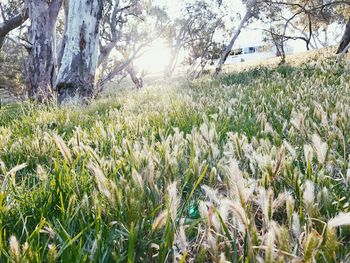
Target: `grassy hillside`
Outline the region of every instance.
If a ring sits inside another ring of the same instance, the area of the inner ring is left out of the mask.
[[[25,104],[8,106],[0,110],[0,262],[226,262],[332,262],[349,261],[350,245],[350,204],[350,147],[350,84],[349,67],[330,58],[321,56],[314,60],[296,66],[260,67],[229,74],[215,81],[203,79],[193,83],[177,83],[153,86],[137,91],[127,89],[109,94],[85,108],[44,106]]]

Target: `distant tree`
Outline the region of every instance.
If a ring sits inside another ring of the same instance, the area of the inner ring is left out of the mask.
[[[101,22],[101,28],[99,46],[100,44],[100,54],[98,60],[98,66],[107,61],[111,53],[116,47],[118,43],[122,37],[122,31],[128,21],[129,17],[133,16],[137,16],[141,15],[142,10],[140,5],[140,1],[136,0],[107,0],[104,4],[104,8],[102,17]]]
[[[3,48],[1,53],[0,51],[0,90],[3,89],[9,90],[8,91],[13,94],[19,94],[24,95],[24,87],[23,82],[24,84],[23,75],[24,77],[23,71],[24,67],[23,66],[23,60],[22,56],[18,56],[21,52],[22,47],[13,41],[8,38],[4,43]]]
[[[289,9],[290,6],[286,6],[282,4],[273,4],[267,0],[264,10],[263,14],[260,18],[262,22],[270,24],[270,29],[264,29],[266,38],[266,40],[270,41],[276,48],[276,55],[281,57],[281,63],[285,63],[285,43],[289,40],[300,40],[305,41],[307,51],[308,50],[314,47],[311,43],[313,30],[311,16],[308,12],[303,19],[303,24],[300,28],[299,16],[305,13],[292,13]],[[303,11],[306,6],[302,6]],[[265,4],[262,2],[262,7]]]
[[[25,69],[24,65],[26,58],[26,53],[21,44],[18,37],[21,33],[26,31],[24,25],[28,18],[28,13],[23,1],[17,0],[7,0],[6,2],[0,3],[0,90],[6,90],[7,94],[26,96],[24,95],[25,87],[24,83]]]
[[[140,57],[149,45],[155,40],[161,37],[168,24],[168,17],[165,11],[150,1],[144,1],[126,0],[122,1],[116,0],[108,0],[106,4],[102,21],[100,44],[100,54],[98,63],[100,72],[100,78],[98,82],[98,88],[97,92],[103,89],[107,83],[117,76],[125,77],[125,74],[129,75],[137,88],[142,87],[142,76],[138,74],[133,62]]]
[[[263,11],[267,11],[269,19],[277,23],[283,23],[285,29],[279,36],[284,42],[289,39],[305,41],[306,49],[315,48],[319,45],[324,46],[328,45],[327,29],[331,23],[336,23],[343,24],[349,16],[350,1],[344,0],[334,1],[314,0],[262,0]],[[344,37],[338,51],[339,52],[347,46],[343,44],[347,42],[347,29],[344,33]],[[278,9],[281,11],[272,16],[270,11],[274,9]],[[324,40],[320,40],[320,33],[324,34]],[[290,33],[294,33],[291,36]]]
[[[213,52],[217,48],[217,44],[215,41],[215,34],[224,29],[223,18],[226,14],[219,9],[214,7],[220,7],[221,2],[209,3],[206,1],[196,1],[193,3],[187,3],[182,13],[182,16],[174,21],[167,33],[167,37],[171,51],[172,57],[166,71],[166,77],[170,77],[173,73],[178,61],[180,51],[183,50],[187,55],[186,61],[189,66],[188,76],[193,79],[199,77],[203,71],[205,67],[211,60]]]
[[[275,56],[283,58],[282,59],[283,62],[285,58],[285,45],[284,40],[279,31],[281,27],[274,25],[275,26],[271,26],[270,29],[266,30],[266,32],[264,40],[267,42],[271,42],[275,48],[276,50]]]
[[[58,102],[62,103],[75,97],[79,100],[92,98],[95,84],[95,78],[98,61],[99,31],[100,20],[102,16],[103,4],[103,0],[92,0],[90,1],[78,0],[69,1],[65,34],[61,62],[56,81],[56,88],[58,95]]]
[[[211,61],[212,50],[216,47],[216,43],[214,39],[215,34],[219,30],[224,28],[224,25],[221,14],[214,12],[210,5],[204,2],[198,2],[194,5],[187,5],[187,11],[190,16],[197,18],[187,25],[187,31],[189,35],[188,41],[185,43],[184,47],[188,52],[188,58],[187,60],[190,67],[188,72],[188,76],[192,79],[196,79],[201,75],[209,61]]]
[[[233,33],[232,37],[229,43],[224,50],[216,67],[215,71],[213,75],[214,78],[218,76],[222,69],[222,67],[226,61],[236,41],[245,25],[249,22],[252,18],[257,16],[259,11],[258,6],[258,1],[256,0],[248,0],[246,3],[246,12],[241,21]]]
[[[189,36],[188,37],[187,25],[191,22],[191,18],[187,17],[189,18],[179,18],[175,20],[167,30],[166,33],[166,38],[168,42],[171,53],[171,58],[166,68],[165,75],[166,78],[170,78],[174,72],[175,69],[178,63],[180,51],[184,48],[184,42],[185,44],[188,40]]]

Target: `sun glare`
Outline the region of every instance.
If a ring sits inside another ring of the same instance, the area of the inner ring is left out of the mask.
[[[139,68],[139,70],[148,72],[149,73],[157,73],[163,71],[168,64],[171,58],[171,53],[170,48],[166,46],[165,40],[161,39],[158,39],[152,44],[140,58],[135,61],[135,65]]]

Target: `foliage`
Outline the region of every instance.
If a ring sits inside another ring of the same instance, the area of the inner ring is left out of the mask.
[[[209,63],[213,63],[213,60],[219,58],[222,51],[222,44],[216,40],[219,34],[225,32],[225,24],[223,19],[226,15],[226,10],[220,1],[208,1],[198,0],[191,3],[186,3],[183,8],[181,16],[177,18],[167,30],[165,35],[170,49],[171,49],[172,57],[168,66],[166,74],[171,77],[177,65],[180,51],[184,51],[186,55],[183,63],[189,66],[187,74],[191,79],[195,79],[202,75],[205,68]]]
[[[119,1],[109,0],[104,3],[104,12],[101,24],[101,36],[100,41],[101,53],[99,57],[99,64],[100,68],[98,89],[102,89],[108,82],[120,75],[118,79],[123,79],[128,73],[133,80],[138,78],[135,73],[140,69],[135,68],[133,63],[135,59],[140,58],[151,43],[162,36],[163,32],[167,27],[168,21],[167,13],[151,1],[146,0],[142,1],[128,0]]]
[[[226,260],[234,262],[346,262],[350,253],[349,238],[349,168],[350,108],[349,67],[322,55],[316,61],[311,61],[300,66],[266,67],[226,75],[214,81],[203,79],[193,83],[177,84],[148,87],[136,93],[126,89],[113,96],[114,92],[83,108],[46,106],[29,104],[11,105],[0,110],[0,214],[0,256],[2,262],[222,262]]]
[[[24,80],[23,79],[23,61],[25,58],[25,51],[21,49],[18,45],[11,42],[7,41],[3,47],[3,52],[0,53],[0,89],[6,89],[14,93],[22,93],[24,89],[23,84]],[[20,56],[22,52],[23,56]]]

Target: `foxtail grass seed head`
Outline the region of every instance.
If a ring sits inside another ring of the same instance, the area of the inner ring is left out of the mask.
[[[327,150],[328,152],[328,146],[326,142],[322,142],[322,141],[319,135],[315,134],[312,136],[312,140],[315,151],[316,152],[317,158],[320,164],[324,164],[326,160]]]
[[[311,163],[312,162],[313,154],[313,149],[310,145],[306,144],[304,146],[304,155],[305,161],[307,165]]]
[[[217,189],[214,189],[208,186],[205,185],[201,187],[205,193],[207,198],[208,198],[208,201],[213,203],[218,204],[220,203],[220,201],[218,197],[218,193]]]
[[[287,218],[289,223],[291,222],[294,211],[295,205],[295,200],[291,194],[288,194],[286,201],[286,206]]]
[[[22,253],[25,254],[29,248],[29,246],[28,242],[25,242],[22,246]]]
[[[17,165],[10,170],[7,174],[10,175],[14,175],[19,171],[27,167],[27,164],[26,163],[22,163],[24,164]]]
[[[213,232],[208,232],[207,237],[207,242],[209,249],[213,255],[217,254],[218,250],[217,238],[211,233]]]
[[[200,201],[198,207],[201,218],[206,219],[210,218],[209,217],[208,208],[209,203],[208,202]]]
[[[222,253],[221,252],[220,257],[219,263],[227,263],[230,261],[227,261],[224,253]]]
[[[15,262],[19,262],[21,254],[20,251],[20,245],[16,237],[15,236],[11,236],[9,239],[9,251],[10,255]]]
[[[169,200],[170,210],[170,215],[173,222],[175,223],[177,215],[178,208],[180,203],[180,200],[178,196],[177,189],[177,184],[178,183],[174,182],[168,186],[167,191]]]
[[[48,247],[47,261],[48,263],[52,263],[56,262],[57,258],[57,248],[55,244],[49,244]]]
[[[234,201],[227,199],[223,199],[221,202],[221,206],[223,207],[222,211],[226,211],[227,213],[228,214],[223,216],[228,219],[228,215],[229,213],[233,214],[244,226],[247,231],[249,227],[249,219],[246,213],[245,209],[244,209],[239,201]]]
[[[303,201],[306,206],[313,206],[315,198],[315,186],[313,182],[309,180],[305,182],[304,187],[303,197]]]
[[[72,156],[70,150],[67,146],[63,139],[59,135],[55,134],[52,135],[54,141],[59,149],[62,155],[68,164],[72,163]]]
[[[313,230],[306,236],[306,240],[304,244],[304,261],[307,262],[311,262],[315,260],[314,256],[317,254],[319,247],[322,241],[322,237],[315,231]]]
[[[350,169],[348,169],[346,173],[346,177],[345,181],[348,186],[350,183]]]
[[[337,227],[341,226],[350,225],[350,212],[346,213],[341,213],[336,216],[328,221],[328,226],[333,227]]]
[[[292,157],[294,160],[297,156],[297,153],[295,148],[289,143],[285,140],[284,139],[283,144],[284,146]]]
[[[167,217],[168,212],[169,211],[165,210],[159,214],[154,221],[152,225],[152,229],[153,231],[157,230],[161,228],[165,225]]]
[[[48,176],[46,170],[39,164],[37,167],[37,175],[40,180],[45,182],[46,180],[47,182]]]
[[[275,238],[275,232],[273,228],[270,228],[266,235],[265,248],[266,246],[265,253],[265,262],[268,263],[273,263],[274,261],[274,256]]]
[[[263,262],[348,262],[350,247],[347,236],[350,223],[350,202],[349,198],[350,172],[349,138],[350,96],[349,63],[332,55],[334,48],[323,51],[311,51],[306,54],[287,56],[287,64],[281,66],[273,65],[278,59],[271,60],[251,69],[244,63],[226,66],[227,73],[212,81],[207,76],[192,82],[180,81],[180,77],[166,83],[158,82],[153,75],[145,79],[149,84],[136,92],[129,89],[127,81],[119,82],[117,92],[113,84],[87,105],[58,107],[51,102],[44,105],[28,102],[6,105],[0,109],[0,211],[1,217],[0,262],[50,262],[68,261],[73,254],[84,261],[151,262],[226,262],[230,261]],[[147,25],[153,19],[145,15]],[[99,75],[108,73],[109,66]],[[140,13],[147,13],[148,8],[143,8]],[[212,12],[222,12],[216,8]]]
[[[182,254],[186,252],[187,250],[188,244],[185,232],[185,227],[184,222],[185,224],[185,220],[183,217],[180,221],[180,225],[175,237],[176,239],[175,243],[177,243],[177,246],[180,250]]]
[[[111,192],[110,191],[110,182],[105,176],[102,170],[95,164],[92,163],[88,165],[88,167],[93,173],[95,177],[95,179],[99,192],[104,195],[107,199],[111,201],[113,200],[113,196]]]
[[[318,192],[317,197],[317,203],[324,207],[328,207],[329,203],[330,205],[331,199],[328,188],[327,187],[323,187],[321,191]]]
[[[292,232],[294,237],[297,238],[299,237],[301,233],[301,229],[299,215],[298,213],[294,212],[292,218]]]

